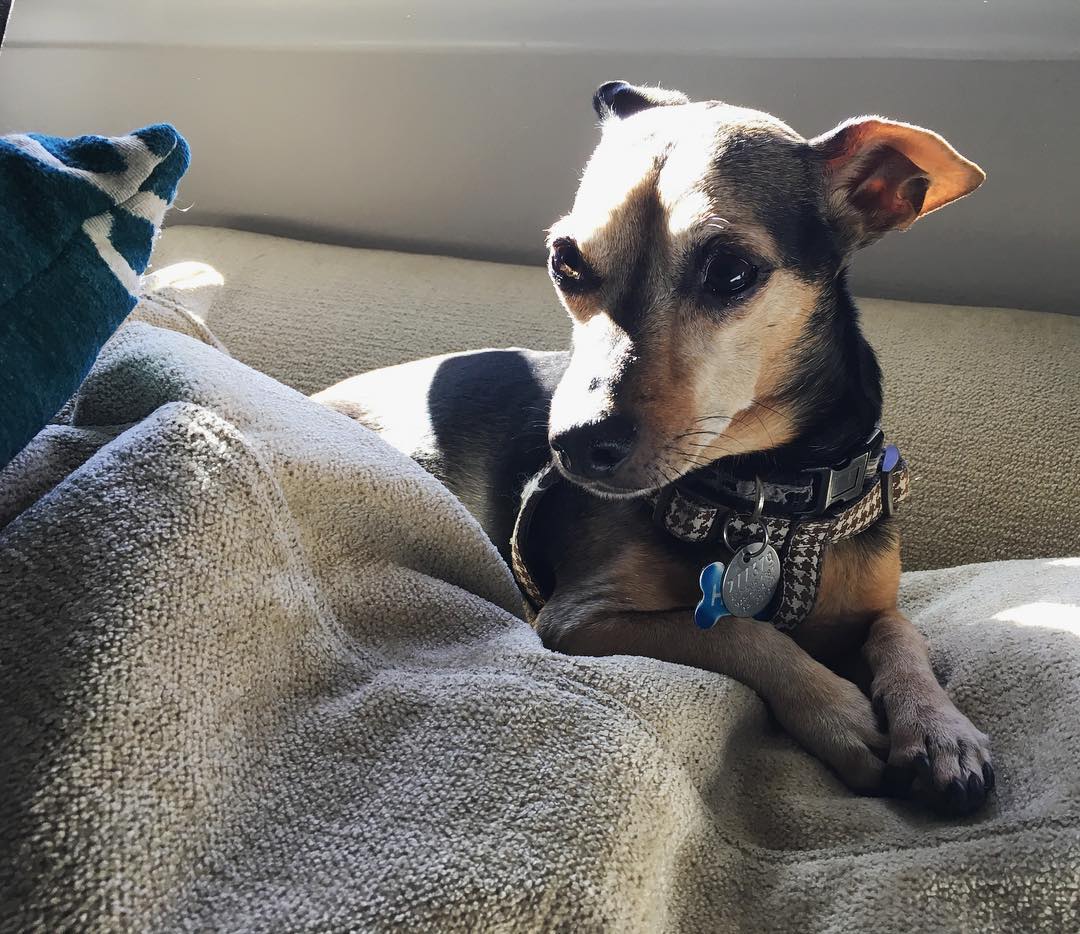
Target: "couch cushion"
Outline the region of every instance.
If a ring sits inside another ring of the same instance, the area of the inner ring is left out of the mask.
[[[866,332],[879,353],[886,376],[886,428],[914,467],[913,499],[901,510],[906,568],[919,569],[1006,558],[1049,557],[1080,553],[1080,414],[1080,317],[999,309],[920,304],[868,299],[861,301]],[[322,245],[221,229],[186,226],[166,230],[156,250],[151,287],[179,292],[239,359],[309,394],[363,370],[442,352],[488,346],[521,346],[553,350],[567,345],[570,329],[543,269]]]

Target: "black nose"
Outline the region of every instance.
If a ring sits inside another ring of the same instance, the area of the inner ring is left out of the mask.
[[[564,469],[570,474],[589,479],[604,479],[612,476],[629,455],[633,447],[637,426],[626,416],[613,415],[598,422],[574,427],[553,437],[550,442]]]

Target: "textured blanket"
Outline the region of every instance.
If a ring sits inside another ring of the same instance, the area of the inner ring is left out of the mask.
[[[985,814],[946,824],[905,803],[857,797],[775,728],[753,692],[720,676],[644,659],[579,660],[549,653],[517,614],[520,603],[509,573],[476,524],[435,480],[360,427],[191,337],[139,323],[120,329],[86,380],[65,424],[49,427],[0,474],[0,923],[4,931],[334,931],[377,930],[486,931],[1065,931],[1080,924],[1080,561],[1012,562],[906,576],[903,605],[932,639],[938,673],[974,721],[994,736],[1000,791]]]

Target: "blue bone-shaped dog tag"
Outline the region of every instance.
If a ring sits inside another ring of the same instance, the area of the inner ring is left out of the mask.
[[[700,629],[711,629],[720,618],[732,615],[725,605],[723,599],[722,588],[725,566],[723,562],[714,562],[704,567],[701,572],[699,582],[703,596],[696,608],[694,617],[695,623]]]

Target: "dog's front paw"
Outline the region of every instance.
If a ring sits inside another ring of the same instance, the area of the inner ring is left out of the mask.
[[[894,793],[903,793],[910,789],[927,796],[938,809],[951,816],[967,815],[981,808],[996,784],[988,736],[980,731],[957,709],[943,689],[935,682],[931,684],[874,685],[875,705],[887,719],[891,741],[884,787]]]
[[[807,749],[830,766],[852,790],[867,794],[879,794],[883,778],[890,739],[880,731],[877,717],[868,698],[853,683],[837,677],[828,683],[799,696],[795,703],[774,711],[783,726]]]

